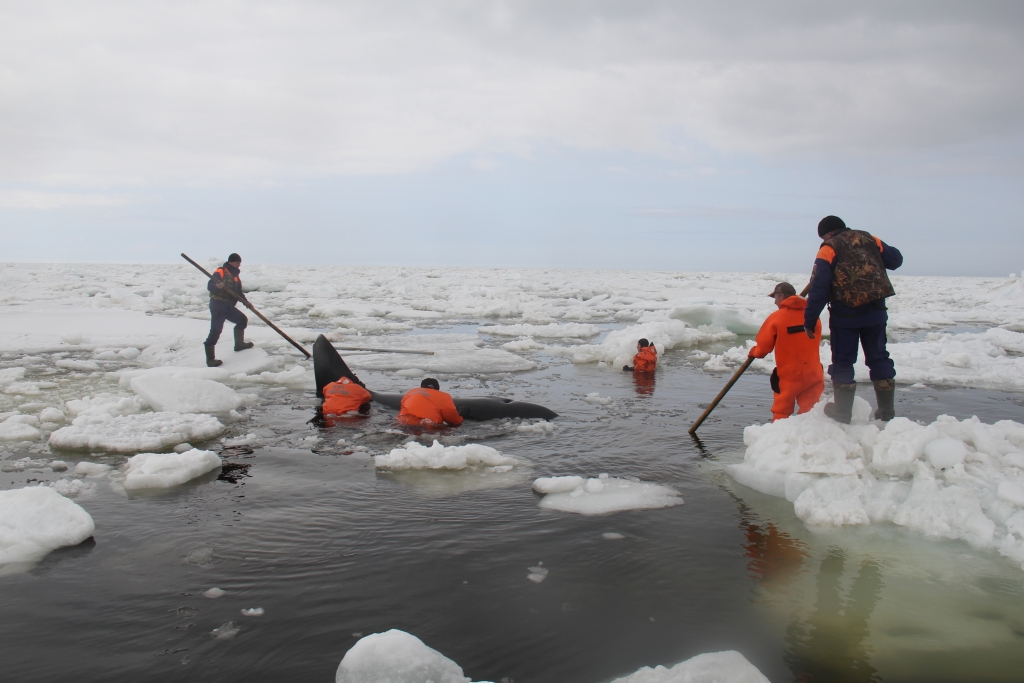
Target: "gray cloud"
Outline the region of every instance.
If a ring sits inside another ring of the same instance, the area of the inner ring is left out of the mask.
[[[835,3],[686,3],[478,2],[422,3],[248,2],[155,3],[4,2],[0,19],[0,179],[71,186],[244,183],[288,175],[392,173],[420,169],[460,153],[529,152],[538,145],[556,144],[584,149],[618,149],[696,158],[700,153],[670,140],[746,154],[874,157],[1019,136],[1024,130],[1024,51],[1024,10],[1012,3],[879,3],[840,7]]]

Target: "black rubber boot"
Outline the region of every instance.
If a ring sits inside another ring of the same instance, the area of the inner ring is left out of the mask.
[[[846,384],[839,384],[833,383],[833,389],[834,393],[833,402],[827,403],[824,408],[824,413],[829,417],[838,422],[849,424],[852,418],[852,410],[856,389],[856,383]]]
[[[215,346],[205,345],[204,346],[206,357],[206,363],[208,367],[217,367],[222,365],[222,361],[215,358]]]
[[[885,379],[883,380],[875,380],[873,383],[878,407],[874,414],[875,419],[887,422],[895,417],[894,399],[895,389],[895,379]]]
[[[234,351],[240,351],[253,348],[254,344],[253,342],[244,342],[244,328],[235,327],[233,331],[234,333]]]

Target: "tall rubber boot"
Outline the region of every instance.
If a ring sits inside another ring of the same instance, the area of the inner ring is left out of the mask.
[[[856,383],[846,384],[839,384],[833,383],[833,389],[834,393],[833,402],[827,403],[824,407],[824,413],[829,417],[838,422],[846,424],[850,424],[852,417],[852,410],[856,389]]]
[[[235,327],[233,331],[234,333],[234,343],[235,341],[234,350],[236,352],[248,349],[253,348],[254,344],[253,342],[244,342],[244,328]]]
[[[222,365],[222,361],[215,358],[215,346],[205,345],[204,346],[206,357],[206,363],[208,367],[217,367]]]
[[[875,419],[887,422],[895,417],[894,399],[895,389],[895,379],[891,379],[875,380],[873,383],[878,407],[874,414]]]

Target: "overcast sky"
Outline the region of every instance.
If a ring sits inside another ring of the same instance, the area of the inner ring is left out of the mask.
[[[0,6],[0,261],[176,261],[181,250],[201,259],[238,250],[246,262],[285,263],[536,266],[690,270],[803,271],[814,261],[817,221],[830,212],[902,249],[910,274],[1004,275],[1024,268],[1024,3],[620,2],[334,2],[101,2],[1,1]]]

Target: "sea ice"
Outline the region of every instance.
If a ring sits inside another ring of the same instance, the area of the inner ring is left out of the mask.
[[[360,639],[345,655],[338,666],[335,683],[406,683],[431,681],[435,683],[471,683],[457,664],[440,653],[427,646],[416,637],[403,631],[393,629],[386,632],[368,635]]]
[[[241,609],[241,615],[249,617],[256,617],[263,616],[265,612],[263,608],[258,607],[256,608],[245,608]]]
[[[551,434],[555,429],[554,423],[546,421],[535,422],[517,425],[517,431],[522,433],[535,434]]]
[[[484,326],[479,328],[479,333],[503,336],[525,336],[539,338],[590,338],[600,334],[600,328],[593,324],[567,323],[562,324],[552,323],[546,325],[521,324]]]
[[[50,482],[47,485],[61,495],[67,498],[75,498],[87,492],[92,492],[96,486],[90,482],[85,482],[79,479],[73,479],[63,478],[58,480]]]
[[[141,453],[130,458],[126,465],[126,477],[123,485],[126,490],[134,490],[152,488],[169,488],[186,482],[221,466],[222,462],[219,456],[213,452],[194,449],[184,453]]]
[[[616,532],[606,532],[602,534],[603,538],[607,540],[621,540],[625,538],[623,534]]]
[[[84,461],[80,461],[76,466],[74,470],[74,474],[79,476],[94,477],[105,476],[112,467],[109,465]]]
[[[548,576],[549,570],[543,566],[542,562],[537,566],[528,568],[529,574],[527,575],[527,579],[535,583],[541,583]]]
[[[393,449],[389,454],[374,456],[375,466],[380,469],[386,469],[394,471],[405,470],[461,470],[472,467],[484,467],[497,468],[514,466],[518,462],[514,459],[504,456],[494,448],[478,444],[470,444],[459,446],[443,446],[435,439],[430,448],[414,441],[407,443],[402,447]]]
[[[609,405],[614,400],[610,397],[603,397],[597,392],[593,392],[586,395],[583,400],[586,402],[597,405]]]
[[[64,412],[56,408],[48,407],[41,410],[38,418],[40,422],[58,423],[62,423],[65,421],[66,417]]]
[[[202,566],[211,563],[214,553],[214,548],[209,546],[204,546],[191,550],[186,557],[188,563]]]
[[[94,521],[86,511],[48,486],[34,486],[26,488],[0,491],[0,564],[35,561],[53,549],[65,546],[77,545],[91,536],[95,530]]]
[[[221,597],[227,593],[223,590],[217,587],[213,587],[203,592],[204,596],[211,599],[215,599]]]
[[[184,414],[173,412],[156,412],[111,417],[95,422],[78,417],[69,425],[51,433],[49,440],[50,445],[55,448],[132,453],[162,450],[183,442],[202,442],[220,435],[226,428],[213,416],[197,414]]]
[[[768,679],[741,654],[735,651],[718,652],[701,654],[669,668],[663,666],[645,667],[625,677],[615,679],[612,683],[769,683]]]
[[[637,509],[655,509],[683,504],[683,500],[676,491],[666,486],[650,483],[614,478],[602,473],[598,478],[587,479],[569,476],[538,478],[533,485],[533,490],[544,495],[539,505],[543,508],[590,515]]]
[[[221,640],[226,640],[234,638],[241,630],[240,626],[232,621],[221,625],[221,626],[212,630],[211,635],[214,639]]]
[[[18,442],[21,441],[33,441],[38,439],[42,436],[42,432],[34,426],[14,419],[20,416],[15,415],[0,423],[0,441]]]
[[[747,449],[743,462],[726,468],[736,481],[767,494],[782,497],[793,503],[796,515],[810,525],[833,526],[891,523],[911,529],[932,538],[961,539],[978,548],[994,549],[1024,565],[1024,456],[1024,424],[1005,420],[989,425],[975,418],[962,420],[943,415],[927,426],[900,417],[886,423],[868,423],[871,407],[859,396],[855,401],[853,425],[842,425],[823,416],[821,404],[805,414],[768,424],[747,427],[743,433]]]
[[[631,364],[636,348],[637,341],[642,338],[647,338],[657,349],[660,356],[668,349],[693,346],[698,344],[735,338],[736,334],[723,327],[711,326],[692,327],[682,321],[670,319],[643,323],[611,332],[601,344],[593,345],[588,344],[566,347],[547,346],[547,352],[569,357],[573,363],[588,363],[602,361],[615,370],[620,370],[625,365]]]
[[[171,411],[181,413],[224,413],[242,407],[242,397],[232,389],[219,382],[205,379],[191,379],[162,374],[145,374],[131,378],[131,388],[156,411]]]

